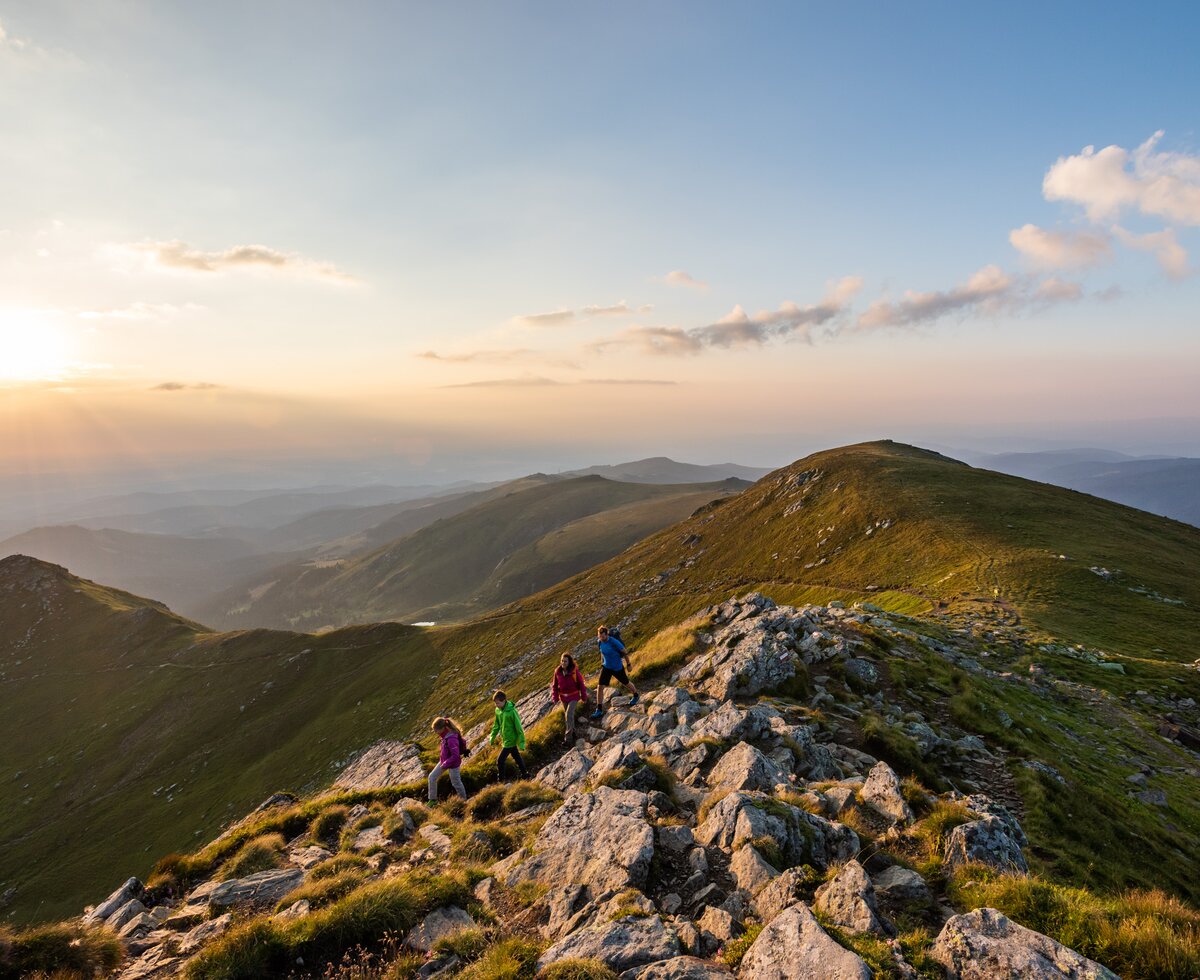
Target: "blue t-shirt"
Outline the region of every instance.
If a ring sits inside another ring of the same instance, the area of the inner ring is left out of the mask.
[[[619,670],[623,668],[622,654],[626,651],[621,641],[610,636],[598,642],[602,658],[602,663],[605,668],[612,670]]]

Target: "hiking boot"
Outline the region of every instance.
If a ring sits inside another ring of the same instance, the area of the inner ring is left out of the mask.
[[[640,694],[634,694],[629,704],[630,708],[634,707],[639,702],[640,698]]]
[[[603,713],[603,709],[598,708],[589,716],[593,719],[598,719],[602,717]]]

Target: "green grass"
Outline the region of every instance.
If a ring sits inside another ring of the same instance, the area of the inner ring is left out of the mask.
[[[259,836],[245,843],[235,855],[222,864],[216,876],[219,881],[245,877],[256,873],[281,867],[283,863],[283,854],[285,843],[283,836],[277,833],[267,833]]]
[[[362,870],[353,869],[339,872],[335,874],[326,874],[311,880],[290,892],[276,904],[276,911],[280,912],[299,901],[308,901],[313,909],[327,905],[344,897],[365,883],[368,875]]]
[[[762,931],[763,925],[759,923],[752,923],[747,926],[745,931],[741,936],[729,941],[724,947],[721,957],[723,963],[731,969],[736,970],[740,964],[746,953]]]
[[[536,971],[536,961],[546,947],[530,939],[514,937],[499,941],[492,946],[478,959],[469,965],[457,975],[460,980],[532,980]]]
[[[0,980],[15,980],[43,971],[63,980],[80,980],[108,972],[120,963],[123,957],[120,941],[112,931],[101,927],[87,927],[75,922],[33,927],[16,931],[0,926]]]
[[[1200,913],[1161,891],[1132,891],[1106,898],[1081,889],[1048,882],[1036,877],[1022,878],[1000,875],[987,867],[962,868],[951,883],[950,896],[959,908],[995,907],[1021,925],[1045,934],[1128,978],[1185,978],[1200,975]]]
[[[614,980],[618,976],[614,971],[601,961],[592,959],[564,959],[552,964],[540,973],[540,980]]]

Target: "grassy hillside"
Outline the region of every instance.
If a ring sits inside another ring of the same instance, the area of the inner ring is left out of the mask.
[[[959,730],[984,736],[999,758],[998,776],[1023,802],[1035,867],[1109,893],[1137,883],[1200,899],[1194,842],[1200,834],[1196,755],[1159,736],[1159,727],[1186,697],[1200,698],[1200,674],[1189,668],[1200,626],[1200,530],[1076,493],[975,469],[911,447],[876,442],[817,454],[773,474],[750,489],[651,536],[589,571],[461,626],[417,630],[393,625],[340,630],[320,637],[259,631],[212,635],[151,605],[57,574],[51,603],[24,587],[29,569],[0,564],[0,620],[18,625],[0,635],[0,681],[9,710],[0,721],[0,780],[22,788],[0,818],[0,892],[16,884],[15,913],[23,919],[71,913],[169,851],[185,849],[277,789],[303,790],[326,782],[335,764],[379,737],[423,736],[432,714],[451,711],[470,723],[485,716],[488,689],[502,681],[517,696],[545,683],[558,652],[574,648],[592,668],[596,622],[620,622],[636,653],[651,636],[715,600],[759,588],[781,602],[869,601],[911,616],[914,637],[973,637],[990,672],[961,669],[932,654],[884,660],[890,695]],[[1126,776],[1149,765],[1170,801],[1162,808],[1134,800]],[[1033,666],[1053,680],[1049,698],[1020,682]],[[1023,765],[1027,760],[1053,766],[1070,780],[1062,787]],[[875,736],[904,755],[903,737],[884,727]],[[1096,649],[1125,671],[1102,668],[1087,658]],[[146,639],[131,643],[131,625],[145,618]],[[569,536],[586,539],[586,522],[578,522]]]
[[[271,572],[262,586],[236,590],[201,612],[207,619],[223,626],[265,625],[312,629],[374,620],[460,618],[547,586],[615,554],[639,537],[673,523],[716,497],[741,490],[741,482],[677,486],[617,483],[596,476],[540,483],[536,477],[503,492],[489,494],[475,506],[439,520],[368,554],[343,561],[314,561]],[[578,528],[571,525],[588,518],[594,519]]]

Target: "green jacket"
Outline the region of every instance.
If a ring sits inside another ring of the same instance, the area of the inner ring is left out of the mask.
[[[498,737],[506,748],[515,747],[523,751],[526,747],[526,740],[518,713],[515,705],[511,700],[506,702],[503,708],[496,709],[495,720],[490,736],[490,742],[494,745]]]

